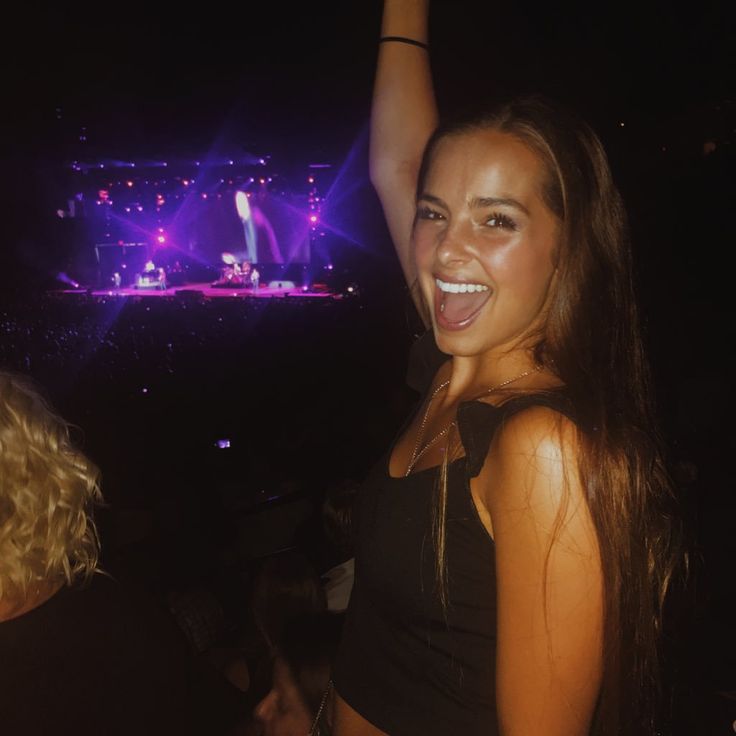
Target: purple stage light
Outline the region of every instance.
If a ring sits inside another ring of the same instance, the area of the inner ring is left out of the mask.
[[[220,439],[214,444],[220,449],[226,449],[231,447],[231,443],[229,439]]]
[[[159,235],[157,238],[157,242],[160,244],[165,244],[166,240],[165,236],[163,235]]]
[[[315,215],[311,215],[309,218],[309,219],[311,223],[316,223],[318,219],[319,218]]]
[[[70,278],[65,272],[59,272],[57,275],[57,279],[62,282],[76,289],[80,287],[79,283]]]
[[[235,193],[235,200],[236,210],[242,222],[248,222],[251,218],[251,211],[247,195],[241,191]]]

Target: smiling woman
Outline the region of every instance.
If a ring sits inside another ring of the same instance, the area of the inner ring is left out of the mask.
[[[356,580],[336,671],[336,734],[483,734],[567,736],[654,733],[653,702],[662,604],[678,560],[677,523],[655,428],[633,290],[625,213],[596,133],[574,115],[538,97],[516,100],[480,117],[438,128],[427,53],[427,1],[386,0],[372,115],[371,172],[404,273],[430,329],[415,348],[415,359],[427,368],[420,408],[361,490],[357,504]]]
[[[538,157],[516,138],[493,129],[478,129],[439,138],[430,151],[428,162],[421,176],[414,233],[415,261],[422,295],[428,307],[440,350],[449,354],[477,355],[491,349],[502,352],[524,337],[540,319],[555,272],[555,254],[560,227],[557,218],[543,200],[544,169]]]

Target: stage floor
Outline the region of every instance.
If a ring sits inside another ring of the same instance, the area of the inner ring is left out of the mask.
[[[255,290],[251,288],[213,288],[210,283],[192,283],[187,285],[177,286],[170,286],[165,290],[128,288],[93,290],[74,289],[56,290],[52,293],[67,295],[85,295],[97,297],[138,297],[151,298],[174,297],[183,293],[193,296],[195,295],[210,299],[228,298],[233,299],[256,299],[290,297],[313,298],[320,299],[333,298],[341,298],[343,295],[333,292],[315,291],[299,286],[283,288],[274,288],[264,285]]]

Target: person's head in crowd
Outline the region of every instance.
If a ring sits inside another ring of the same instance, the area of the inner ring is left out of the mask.
[[[354,555],[352,520],[353,505],[357,489],[357,483],[347,480],[331,486],[326,491],[322,509],[323,523],[325,534],[339,563],[343,562]]]
[[[91,514],[94,503],[101,500],[96,466],[75,447],[70,438],[69,425],[52,410],[30,379],[0,371],[0,618],[10,618],[21,614],[41,603],[62,586],[89,578],[97,568],[99,553],[99,540]]]
[[[271,649],[278,645],[284,626],[288,621],[301,615],[323,611],[326,607],[326,601],[319,577],[311,564],[301,553],[290,551],[268,559],[259,570],[254,582],[252,608],[256,624]]]
[[[331,694],[328,690],[332,665],[339,643],[343,618],[340,614],[324,612],[299,617],[291,620],[284,628],[283,635],[274,658],[272,688],[255,709],[255,715],[263,726],[265,736],[304,736],[323,733],[323,727],[331,722]],[[314,725],[319,713],[320,728]]]

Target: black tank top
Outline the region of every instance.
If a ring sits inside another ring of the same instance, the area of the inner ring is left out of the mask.
[[[457,420],[465,455],[449,465],[446,528],[447,608],[443,610],[437,590],[432,512],[438,477],[437,467],[419,471],[398,479],[389,475],[390,451],[380,460],[361,489],[354,512],[356,527],[356,578],[333,678],[339,695],[367,720],[391,736],[466,735],[491,736],[498,733],[495,699],[496,600],[494,543],[481,522],[470,491],[470,479],[480,472],[495,432],[504,419],[529,406],[542,404],[571,415],[563,392],[518,397],[498,408],[479,401],[465,402],[458,407]],[[432,358],[427,364],[427,372],[437,372]]]

